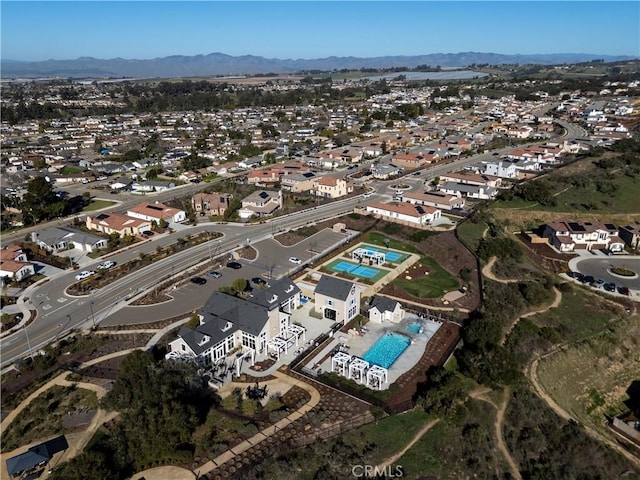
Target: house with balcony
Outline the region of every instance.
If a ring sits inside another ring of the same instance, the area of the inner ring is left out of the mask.
[[[259,190],[242,199],[242,207],[238,212],[240,218],[247,219],[255,215],[259,217],[270,216],[278,209],[282,207],[282,193],[280,190],[276,191]]]
[[[486,175],[499,177],[504,178],[513,179],[517,178],[517,172],[516,165],[510,162],[493,162],[485,164],[484,173]]]
[[[182,327],[176,339],[169,343],[168,359],[187,358],[195,359],[200,365],[211,365],[223,360],[233,351],[240,350],[243,354],[250,353],[253,359],[257,355],[266,355],[269,348],[277,350],[278,354],[294,345],[301,333],[301,327],[291,324],[291,314],[300,304],[300,289],[286,277],[269,284],[268,288],[256,291],[252,297],[242,298],[220,292],[214,292],[205,303],[199,313],[199,324],[194,328]]]
[[[564,220],[551,223],[545,225],[543,230],[542,237],[548,238],[549,243],[559,251],[565,253],[572,252],[579,249],[581,250],[606,249],[614,253],[618,253],[624,251],[624,243],[618,235],[618,229],[614,224],[595,222],[577,222]]]
[[[207,216],[215,215],[216,216],[223,216],[225,213],[233,197],[232,194],[226,193],[218,193],[214,192],[209,194],[205,193],[198,193],[191,198],[191,203],[196,214],[203,214]]]
[[[293,193],[300,193],[310,191],[313,187],[314,184],[319,178],[314,172],[306,172],[286,175],[281,181],[281,186],[282,190]]]
[[[347,182],[343,179],[327,176],[319,178],[313,182],[312,194],[319,197],[333,199],[342,197],[353,192],[353,184]]]
[[[139,235],[146,231],[150,231],[152,226],[151,221],[135,218],[125,215],[113,212],[106,212],[91,216],[86,216],[86,227],[90,230],[95,230],[110,235],[114,233],[121,237],[128,235],[133,236]]]
[[[327,275],[323,275],[316,286],[314,292],[315,310],[322,315],[322,317],[336,322],[344,325],[360,313],[360,301],[361,287],[354,283],[343,279]]]

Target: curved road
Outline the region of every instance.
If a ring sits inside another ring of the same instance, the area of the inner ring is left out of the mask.
[[[279,232],[294,229],[304,225],[339,216],[352,211],[355,206],[364,202],[361,195],[277,218],[262,224],[203,224],[194,227],[182,228],[177,232],[139,244],[129,250],[107,257],[121,264],[139,256],[141,252],[150,253],[158,247],[177,242],[177,238],[204,231],[219,232],[223,234],[222,238],[212,240],[178,253],[119,279],[90,295],[82,297],[71,297],[65,293],[66,288],[75,281],[76,272],[68,271],[52,277],[39,287],[27,290],[28,301],[26,307],[37,310],[37,319],[28,326],[2,339],[0,367],[4,368],[18,359],[31,354],[51,342],[77,328],[95,325],[127,304],[125,298],[151,288],[160,282],[205,260],[231,251],[249,241],[253,243],[272,237]],[[478,162],[495,157],[489,153],[465,157],[422,170],[419,176],[407,175],[401,180],[411,183],[414,189],[423,188],[424,181]],[[374,183],[375,192],[368,201],[382,201],[391,197],[394,190],[387,187],[399,180]],[[171,191],[158,194],[152,199],[165,200],[176,196],[178,192]],[[3,241],[24,236],[24,232],[4,236]],[[83,267],[90,270],[102,260],[97,258],[94,263]],[[113,208],[119,210],[133,200]],[[189,191],[198,187],[188,186]],[[187,189],[183,189],[180,194],[187,193]],[[576,129],[571,134],[581,133]]]

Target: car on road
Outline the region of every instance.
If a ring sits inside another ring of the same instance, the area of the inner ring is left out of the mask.
[[[107,270],[114,267],[116,264],[116,262],[112,261],[108,260],[110,261],[101,262],[103,263],[98,264],[96,268],[102,270]]]
[[[294,257],[290,257],[289,260],[289,262],[296,264],[298,264],[298,265],[302,263],[302,260],[300,258]]]
[[[190,279],[191,282],[198,285],[203,285],[207,283],[207,281],[205,278],[199,277],[194,277]]]
[[[209,276],[213,278],[218,279],[222,277],[222,274],[218,271],[209,271],[208,273],[207,271],[207,276]]]
[[[604,287],[606,283],[604,280],[600,279],[598,279],[598,280],[594,282],[592,286],[595,288],[602,288]]]
[[[97,273],[94,271],[83,271],[79,273],[75,276],[76,281],[80,281],[90,277],[91,276],[95,275]]]
[[[365,194],[364,192],[363,198],[367,198],[371,197],[372,193],[370,192],[366,192]]]
[[[500,155],[499,154],[499,152],[495,152],[491,155],[496,156]]]
[[[615,283],[605,283],[603,288],[607,291],[610,292],[614,292],[616,291],[616,287]]]
[[[254,277],[252,278],[251,279],[251,283],[262,286],[263,285],[267,285],[267,281],[259,277]]]
[[[622,295],[629,296],[630,293],[628,288],[624,286],[619,286],[618,289],[618,293]]]
[[[422,172],[420,171],[416,171],[418,172],[414,172],[413,175],[416,176],[420,176]]]
[[[239,269],[243,266],[238,262],[232,261],[226,264],[227,267],[233,269]]]

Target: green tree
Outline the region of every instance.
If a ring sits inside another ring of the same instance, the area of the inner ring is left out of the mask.
[[[52,185],[43,177],[37,177],[29,181],[27,187],[27,191],[23,198],[22,207],[23,214],[26,224],[33,224],[62,215],[65,209],[65,202],[56,196]]]

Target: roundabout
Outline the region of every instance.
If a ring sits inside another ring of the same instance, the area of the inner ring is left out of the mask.
[[[617,286],[623,286],[635,291],[640,291],[640,277],[637,272],[640,272],[640,256],[608,257],[587,257],[581,256],[568,261],[570,270],[578,272],[586,276],[592,276],[595,280],[599,279],[613,283]],[[629,272],[633,275],[621,275],[614,272]]]

